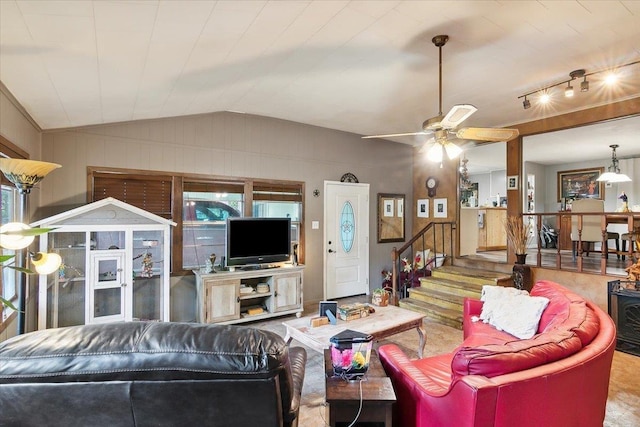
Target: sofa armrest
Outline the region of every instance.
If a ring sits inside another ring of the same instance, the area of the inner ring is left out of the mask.
[[[475,316],[479,317],[482,311],[483,302],[475,298],[465,297],[463,301],[463,336],[465,340],[470,334],[470,327],[471,317]]]
[[[285,425],[294,426],[298,424],[296,418],[298,417],[305,370],[307,355],[305,349],[301,347],[289,347],[289,356],[293,386],[290,410],[287,419],[285,419]]]

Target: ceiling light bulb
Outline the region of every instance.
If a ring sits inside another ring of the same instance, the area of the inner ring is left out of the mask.
[[[570,83],[571,82],[567,82],[567,89],[566,87],[564,94],[565,92],[565,97],[573,97],[574,93],[573,85],[572,87]]]
[[[539,101],[543,104],[545,104],[549,102],[550,100],[550,96],[546,91],[540,96]]]
[[[35,239],[34,235],[28,236],[17,234],[10,234],[13,232],[19,232],[32,229],[28,225],[17,222],[10,222],[0,227],[0,238],[0,246],[1,246],[7,249],[18,250],[28,247]]]
[[[427,154],[428,161],[429,160],[433,162],[442,162],[443,156],[443,148],[441,144],[436,142],[428,151]]]
[[[459,156],[462,152],[463,150],[459,147],[456,145],[452,143],[446,143],[444,146],[445,149],[449,158],[450,159],[454,159]]]
[[[605,79],[605,83],[608,85],[612,85],[615,84],[618,78],[618,76],[613,72],[612,72],[608,74]]]
[[[55,253],[47,253],[39,252],[35,254],[31,254],[31,261],[34,266],[36,271],[40,274],[45,275],[50,274],[56,271],[61,266],[62,260],[59,254]]]
[[[580,89],[581,87],[581,92],[587,92],[589,89],[589,83],[587,80],[586,76],[585,75],[583,82],[581,82]]]
[[[525,95],[523,103],[523,107],[525,110],[530,108],[531,106],[530,99],[529,101]]]

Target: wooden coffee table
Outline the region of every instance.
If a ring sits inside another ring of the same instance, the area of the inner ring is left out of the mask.
[[[326,403],[329,405],[329,423],[331,427],[336,427],[337,423],[348,425],[358,416],[357,422],[383,423],[385,427],[392,427],[392,409],[396,396],[390,379],[386,375],[375,350],[372,350],[369,368],[366,374],[360,379],[348,381],[342,378],[334,377],[330,349],[324,349]],[[360,401],[360,386],[362,391],[362,408],[359,415]]]
[[[424,314],[391,305],[384,307],[374,306],[375,312],[366,317],[346,322],[338,319],[336,325],[325,325],[312,328],[310,324],[310,319],[315,316],[307,316],[283,322],[286,329],[286,339],[287,343],[294,339],[316,351],[321,353],[330,346],[330,338],[335,335],[347,329],[353,330],[372,335],[374,340],[382,339],[414,328],[418,331],[419,339],[418,357],[422,359],[426,336],[423,324]]]

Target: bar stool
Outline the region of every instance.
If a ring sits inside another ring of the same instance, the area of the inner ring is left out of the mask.
[[[617,259],[621,259],[619,242],[620,240],[620,234],[615,232],[607,232],[607,240],[606,257],[608,260],[608,252],[609,254],[608,245],[608,241],[611,240],[615,240]]]

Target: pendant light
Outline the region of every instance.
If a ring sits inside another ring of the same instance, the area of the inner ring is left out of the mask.
[[[616,150],[620,145],[614,144],[609,146],[612,148],[612,164],[608,167],[608,171],[604,173],[597,178],[597,181],[603,182],[617,183],[624,182],[628,182],[633,181],[627,175],[620,173],[619,163],[616,154]]]

